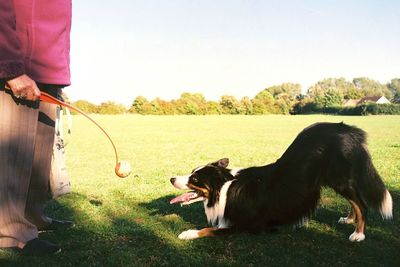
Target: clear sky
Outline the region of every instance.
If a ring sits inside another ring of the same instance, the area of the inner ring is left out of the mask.
[[[253,97],[264,88],[285,82],[300,83],[305,88],[324,78],[333,77],[344,77],[350,80],[355,77],[366,76],[384,83],[393,78],[400,78],[400,0],[394,0],[314,0],[282,1],[258,0],[118,0],[110,1],[88,0],[73,0],[73,16],[71,54],[72,86],[65,91],[72,100],[84,99],[97,104],[108,100],[130,105],[136,96],[142,95],[151,100],[158,96],[166,100],[176,99],[184,92],[201,92],[209,100],[218,100],[224,93],[239,98],[246,96]]]

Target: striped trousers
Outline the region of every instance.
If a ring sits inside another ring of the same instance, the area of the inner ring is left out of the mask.
[[[48,187],[54,138],[54,123],[56,112],[56,106],[46,103],[20,100],[13,97],[11,91],[4,89],[4,82],[0,81],[0,247],[12,247],[38,237],[38,228],[42,227],[52,221],[43,214],[44,203],[48,200]],[[40,89],[54,94],[61,90],[47,85],[38,85]]]

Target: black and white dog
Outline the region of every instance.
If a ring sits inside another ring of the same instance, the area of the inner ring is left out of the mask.
[[[183,231],[179,236],[180,239],[193,239],[201,237],[228,234],[239,231],[255,233],[272,229],[280,225],[297,224],[307,218],[316,207],[320,198],[322,187],[326,186],[332,188],[349,201],[352,209],[348,216],[340,218],[339,223],[356,224],[355,230],[349,237],[350,241],[364,241],[365,219],[369,207],[378,208],[383,218],[389,220],[392,216],[392,198],[372,163],[371,158],[367,149],[365,132],[360,129],[341,123],[317,123],[303,130],[279,159],[274,163],[264,166],[247,168],[235,170],[228,169],[229,160],[226,158],[195,169],[189,175],[172,177],[171,182],[176,188],[190,191],[171,200],[171,204],[176,203],[187,204],[203,201],[207,219],[212,227],[196,230]]]

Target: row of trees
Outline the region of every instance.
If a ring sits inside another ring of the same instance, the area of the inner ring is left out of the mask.
[[[298,98],[298,101],[293,108],[295,113],[305,107],[313,106],[317,109],[324,109],[333,107],[337,108],[342,106],[343,102],[350,99],[359,99],[365,97],[380,96],[384,96],[388,99],[394,102],[398,101],[400,97],[400,79],[392,79],[390,83],[383,84],[368,78],[355,78],[351,83],[343,78],[330,78],[318,82],[309,88],[307,94]]]
[[[194,115],[217,114],[243,114],[248,115],[271,114],[294,114],[299,113],[311,106],[321,109],[333,107],[337,108],[342,106],[343,102],[348,99],[358,99],[364,97],[385,95],[389,99],[400,99],[400,78],[392,79],[390,83],[382,84],[377,81],[367,78],[356,78],[351,81],[341,78],[329,78],[318,82],[309,88],[305,94],[301,94],[301,84],[287,83],[270,87],[261,91],[253,98],[245,97],[238,99],[233,96],[227,95],[221,96],[220,101],[207,101],[201,93],[183,93],[179,99],[168,101],[158,98],[154,99],[150,101],[142,96],[136,97],[129,109],[122,105],[112,102],[103,103],[99,105],[95,105],[87,101],[79,100],[73,104],[82,110],[89,113],[112,114],[129,113],[160,115],[173,115],[177,114]]]

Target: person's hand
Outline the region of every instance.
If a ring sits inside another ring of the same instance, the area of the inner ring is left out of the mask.
[[[11,89],[15,97],[27,100],[34,101],[38,100],[41,94],[40,90],[37,86],[35,81],[25,74],[22,75],[17,77],[9,80],[7,82],[8,87]]]

